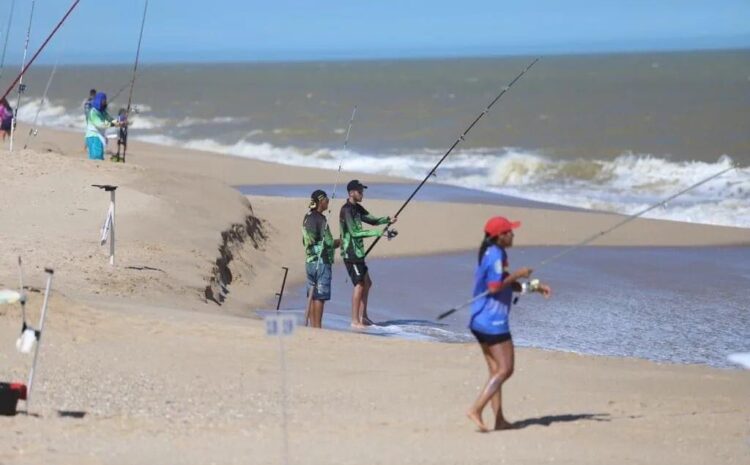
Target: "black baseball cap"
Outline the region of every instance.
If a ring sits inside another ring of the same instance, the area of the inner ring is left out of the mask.
[[[347,191],[351,191],[353,190],[358,191],[362,191],[363,189],[367,189],[367,186],[362,184],[359,180],[356,179],[351,181],[347,184]]]

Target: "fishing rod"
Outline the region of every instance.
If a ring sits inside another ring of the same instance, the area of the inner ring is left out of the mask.
[[[456,140],[453,144],[428,173],[395,214],[393,218],[397,218],[427,181],[435,174],[437,169],[458,145],[465,140],[465,138],[482,117],[486,115],[494,105],[521,77],[535,64],[540,60],[536,58],[507,85],[502,90],[489,104],[474,120]],[[376,237],[365,253],[365,258],[379,241],[382,236]],[[385,236],[390,226],[389,224],[382,231]]]
[[[126,109],[126,125],[129,124],[129,119],[131,111],[133,92],[138,68],[143,34],[149,1],[145,0],[143,13],[138,42],[130,86],[128,101]],[[125,162],[127,147],[127,143],[125,138],[125,143],[123,150],[122,162]],[[127,134],[127,125],[125,128],[125,134]]]
[[[344,144],[344,150],[348,150],[348,145],[350,133],[357,110],[357,106],[355,105],[351,115],[346,133]],[[331,198],[331,202],[335,199],[336,191],[340,175],[342,170],[343,158],[340,158]],[[314,290],[317,286],[317,280],[315,286],[310,292],[308,297],[308,301],[305,314],[305,325],[307,326],[309,321],[309,317],[311,310],[312,302],[312,298]],[[316,281],[317,279],[317,269],[319,266],[323,248],[321,248],[318,253],[316,269]],[[329,207],[326,219],[326,225],[328,224],[332,210],[329,203]]]
[[[42,109],[47,99],[47,95],[52,81],[55,75],[58,66],[58,62],[56,61],[51,72],[46,85],[42,98],[38,107],[31,127],[25,141],[23,149],[27,149],[29,141],[32,136],[36,136],[38,134],[38,130],[36,128],[38,119]]]
[[[24,73],[22,71],[19,82],[16,105],[13,111],[13,119],[11,127],[9,149],[11,153],[13,152],[15,129],[17,122],[17,117],[22,95],[25,91],[25,86],[23,82]],[[26,61],[34,13],[35,7],[35,0],[32,0],[28,25],[26,35],[21,69],[24,69]]]
[[[15,3],[15,0],[12,0],[11,3],[7,24],[5,31],[5,35],[3,48],[2,55],[0,58],[0,78],[2,78],[7,48],[8,43],[10,34],[10,29],[12,22],[13,15]]]
[[[40,53],[41,53],[48,43],[67,19],[68,17],[77,6],[81,0],[74,0],[71,6],[42,44],[18,75],[13,81],[0,98],[1,100],[9,95],[13,88],[19,81],[24,74],[33,63]]]
[[[566,248],[554,255],[538,263],[532,270],[536,270],[566,255],[571,252],[592,242],[610,233],[624,225],[659,207],[692,190],[714,179],[719,177],[732,170],[740,168],[738,164],[734,163],[731,166],[714,174],[640,211],[625,218],[611,227],[590,236],[580,242]],[[492,293],[488,290],[447,311],[440,314],[436,320],[440,320],[471,304],[476,301]]]

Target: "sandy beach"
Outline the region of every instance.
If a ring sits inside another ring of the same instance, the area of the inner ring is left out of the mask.
[[[328,191],[336,178],[334,171],[294,167],[132,141],[126,165],[85,160],[80,134],[42,128],[27,150],[2,151],[0,282],[3,288],[17,287],[16,257],[22,255],[28,286],[43,289],[43,267],[55,268],[53,291],[29,416],[0,417],[0,463],[128,464],[149,462],[183,464],[282,463],[282,402],[279,340],[267,337],[255,310],[272,307],[285,265],[289,268],[289,286],[301,283],[303,277],[300,223],[308,202],[298,198],[243,196],[232,185],[317,183]],[[300,328],[284,342],[290,463],[411,463],[434,464],[485,463],[662,463],[666,464],[745,463],[750,459],[750,372],[526,349],[517,350],[516,372],[503,391],[508,416],[522,427],[515,431],[479,435],[463,414],[487,375],[477,344],[444,344],[369,337],[364,335]],[[401,215],[398,239],[378,245],[377,257],[411,256],[474,250],[485,218],[498,213],[524,222],[517,245],[572,245],[624,218],[613,214],[417,201]],[[609,246],[749,246],[750,229],[639,219],[594,243]],[[0,365],[3,380],[23,379],[31,362],[12,348],[21,323],[18,306],[0,306]],[[99,245],[99,230],[108,206],[108,195],[90,184],[117,184],[117,264],[110,268],[107,248]],[[382,215],[396,211],[401,201],[364,199],[368,210]],[[340,179],[359,178],[367,182],[405,182],[398,178],[346,172]],[[35,319],[42,295],[31,291],[29,308]]]

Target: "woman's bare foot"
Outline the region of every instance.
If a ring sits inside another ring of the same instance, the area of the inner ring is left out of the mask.
[[[469,410],[466,414],[469,419],[475,423],[481,432],[485,433],[489,431],[489,430],[483,422],[480,413],[473,410]]]
[[[375,325],[375,324],[372,320],[367,317],[364,317],[363,319],[363,323],[366,327],[367,326]]]
[[[351,325],[350,325],[352,329],[361,330],[366,329],[366,327],[364,324],[358,323],[351,323]]]

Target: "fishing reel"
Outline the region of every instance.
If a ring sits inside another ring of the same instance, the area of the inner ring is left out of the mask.
[[[388,229],[385,234],[387,239],[390,240],[394,239],[398,234],[398,231],[394,229]]]

